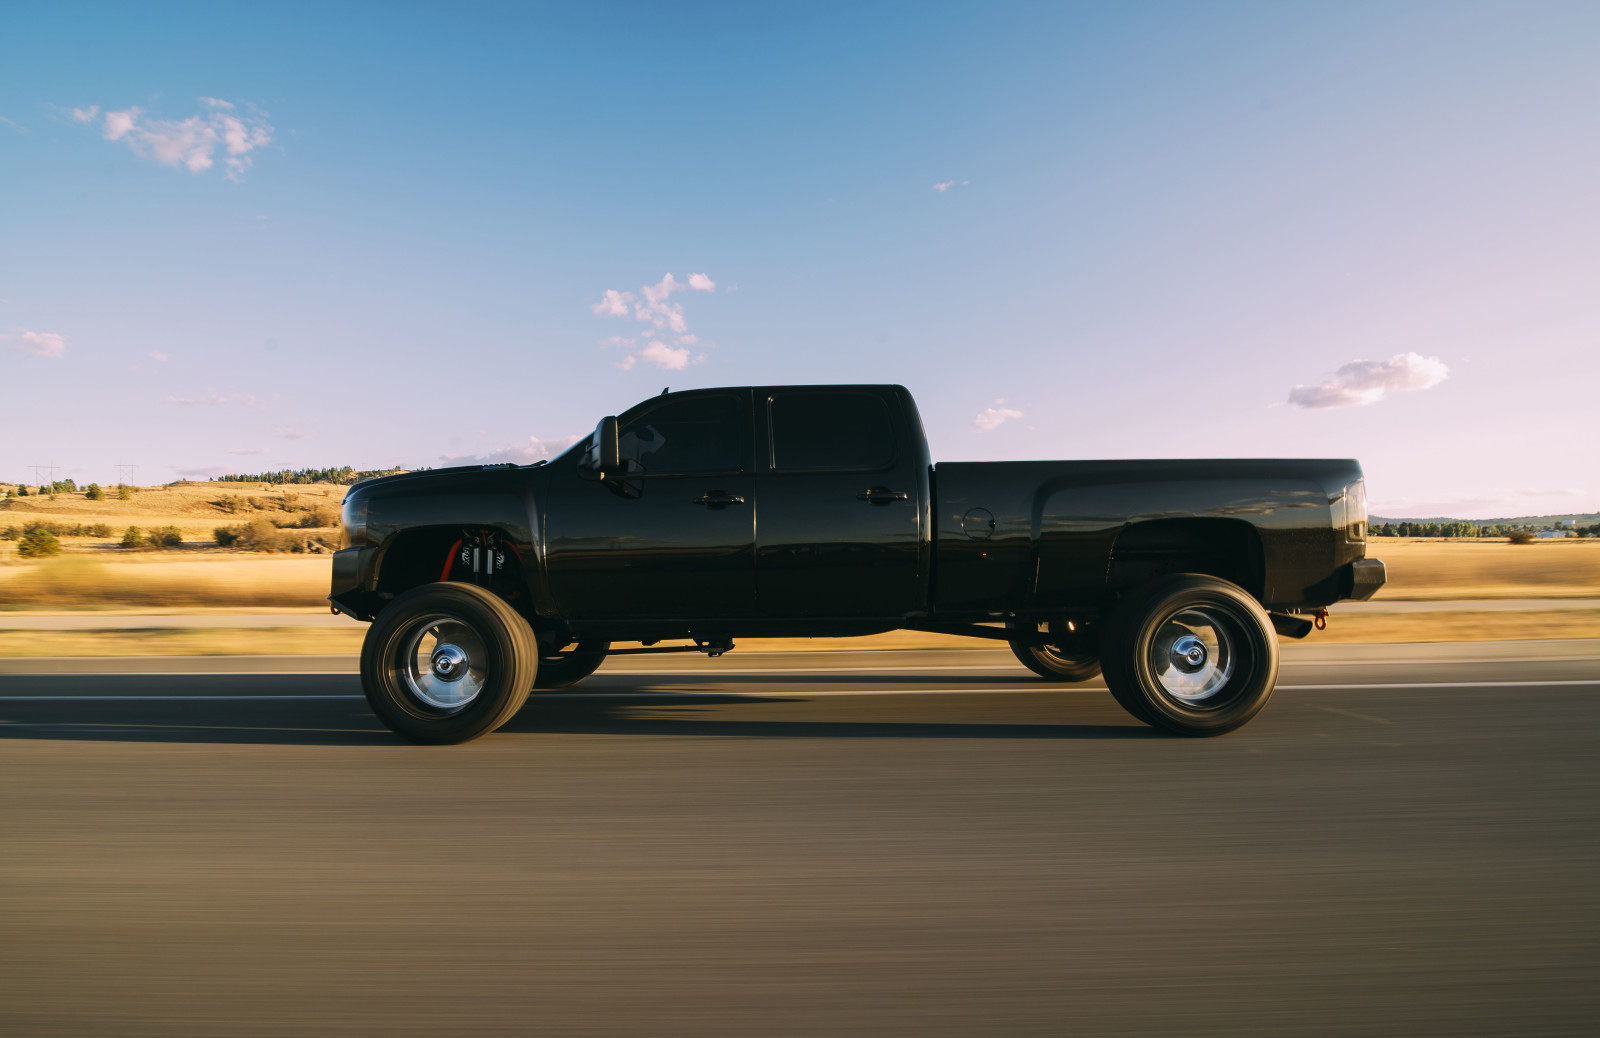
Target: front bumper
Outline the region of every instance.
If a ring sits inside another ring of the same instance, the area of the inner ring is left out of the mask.
[[[1341,575],[1341,598],[1357,601],[1368,601],[1387,583],[1386,567],[1381,559],[1360,559],[1343,567]]]
[[[329,600],[341,612],[369,621],[377,611],[374,575],[378,549],[373,547],[339,549],[332,557],[332,573]]]

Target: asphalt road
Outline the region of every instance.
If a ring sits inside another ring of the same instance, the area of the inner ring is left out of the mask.
[[[463,747],[401,745],[374,722],[351,674],[0,674],[0,1033],[8,1035],[783,1035],[848,1034],[1591,1035],[1600,1016],[1599,652],[1586,642],[1371,652],[1341,646],[1293,658],[1267,711],[1238,734],[1199,742],[1159,736],[1123,715],[1100,686],[1052,689],[994,651],[617,660],[574,694],[537,700],[502,732]]]

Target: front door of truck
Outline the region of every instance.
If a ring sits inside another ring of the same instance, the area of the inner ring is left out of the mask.
[[[900,442],[892,399],[872,390],[774,389],[757,402],[758,421],[765,424],[757,536],[757,602],[761,615],[772,618],[897,617],[920,608],[919,553],[920,475],[916,470],[921,453]]]
[[[692,619],[749,616],[754,606],[755,479],[752,473],[750,392],[711,391],[676,395],[643,404],[619,418],[619,442],[624,462],[632,469],[621,487],[583,479],[575,472],[548,504],[546,531],[550,588],[563,613],[573,619],[633,618]]]

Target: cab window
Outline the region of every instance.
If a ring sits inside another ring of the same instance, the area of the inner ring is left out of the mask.
[[[739,398],[731,395],[708,395],[666,400],[625,418],[618,429],[621,459],[637,463],[639,471],[646,475],[736,471],[741,470],[744,451],[742,408]]]
[[[892,463],[895,451],[895,438],[889,408],[880,396],[857,392],[799,392],[774,394],[768,401],[772,454],[769,464],[777,471],[840,471],[884,469]]]

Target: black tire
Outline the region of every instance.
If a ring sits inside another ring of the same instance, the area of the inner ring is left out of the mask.
[[[1012,652],[1021,663],[1040,676],[1052,681],[1079,682],[1090,680],[1102,672],[1095,637],[1088,631],[1068,631],[1064,623],[1058,621],[1050,623],[1049,632],[1056,639],[1052,645],[1039,646],[1018,638],[1010,639],[1009,644]],[[1013,624],[1013,629],[1025,630],[1030,634],[1037,634],[1037,626]]]
[[[400,735],[417,743],[448,744],[465,742],[496,730],[522,707],[536,679],[538,656],[530,627],[503,599],[480,587],[462,583],[433,583],[406,591],[387,605],[370,627],[363,646],[361,672],[366,698],[379,719]]]
[[[1104,676],[1116,700],[1133,716],[1153,726],[1184,736],[1216,736],[1242,727],[1265,706],[1275,688],[1279,662],[1278,642],[1267,614],[1251,595],[1232,583],[1208,576],[1184,575],[1166,579],[1124,599],[1113,612],[1102,640]]]
[[[594,673],[603,662],[609,650],[610,641],[589,641],[585,640],[566,651],[542,652],[540,656],[537,676],[533,685],[534,691],[550,691],[570,687]]]

